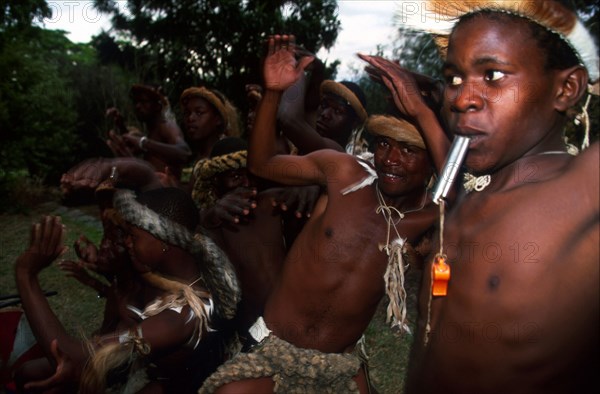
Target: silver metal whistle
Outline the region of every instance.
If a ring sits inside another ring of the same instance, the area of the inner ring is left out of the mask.
[[[470,141],[469,137],[461,136],[456,135],[447,156],[443,169],[437,182],[433,190],[433,194],[432,201],[439,205],[440,200],[446,197],[460,169],[468,151],[469,141]]]

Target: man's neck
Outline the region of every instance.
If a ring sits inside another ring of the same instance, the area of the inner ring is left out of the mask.
[[[427,199],[427,191],[424,186],[423,189],[414,191],[404,195],[400,196],[391,197],[382,193],[383,199],[386,205],[390,206],[395,208],[404,214],[407,213],[421,210],[425,206]]]
[[[222,138],[222,134],[211,134],[206,138],[192,142],[190,146],[195,153],[195,157],[194,161],[205,158],[209,157],[212,149],[216,142]]]
[[[554,176],[557,172],[562,170],[571,160],[574,157],[568,153],[564,147],[561,149],[541,151],[525,155],[515,160],[501,169],[489,174],[489,184],[482,189],[490,191],[503,191],[522,186],[526,184],[542,182]]]

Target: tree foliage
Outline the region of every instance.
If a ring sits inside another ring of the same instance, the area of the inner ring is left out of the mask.
[[[47,184],[57,184],[61,174],[72,165],[87,157],[108,154],[108,149],[100,137],[105,129],[104,112],[107,105],[115,105],[117,100],[127,101],[126,91],[114,91],[116,87],[130,85],[131,79],[125,81],[121,69],[114,66],[102,66],[98,64],[95,48],[88,44],[75,44],[67,39],[64,32],[43,29],[37,25],[39,18],[49,16],[45,2],[30,1],[3,5],[3,18],[0,27],[0,78],[0,200],[0,206],[6,207],[5,201],[17,184],[28,177]]]
[[[18,2],[12,1],[0,0],[0,9],[2,12],[0,15],[0,32],[4,31],[4,29],[13,27],[24,28],[29,28],[32,20],[36,19],[40,20],[43,18],[50,16],[51,11],[45,0],[22,0]]]
[[[114,29],[120,38],[131,41],[136,50],[137,59],[143,58],[143,62],[137,62],[139,79],[161,83],[170,94],[172,100],[176,100],[185,88],[196,85],[206,85],[220,90],[240,106],[245,103],[244,84],[260,82],[261,57],[264,52],[264,42],[268,35],[279,33],[296,35],[298,43],[315,54],[321,47],[330,48],[335,41],[340,24],[337,18],[335,0],[288,1],[282,0],[267,1],[261,0],[180,0],[131,0],[127,1],[95,0],[98,9],[111,15]]]
[[[4,36],[2,50],[0,54],[0,74],[6,77],[0,80],[0,122],[2,129],[0,136],[0,167],[4,170],[26,168],[31,176],[46,177],[60,160],[69,154],[75,138],[71,133],[75,124],[76,114],[73,108],[73,96],[67,79],[63,72],[65,61],[59,53],[68,41],[61,33],[45,31],[38,28],[22,32],[9,29],[10,37]]]
[[[51,17],[50,3],[44,0],[25,0],[18,2],[0,1],[0,91],[0,198],[4,199],[12,189],[16,179],[31,177],[49,184],[57,184],[61,173],[77,162],[90,156],[111,155],[103,141],[106,131],[112,127],[103,116],[107,107],[117,106],[131,117],[128,90],[134,82],[160,82],[170,94],[171,101],[175,103],[184,88],[202,84],[221,90],[237,103],[245,104],[244,84],[251,82],[260,82],[260,65],[264,41],[270,33],[294,33],[299,44],[316,53],[321,47],[329,48],[335,41],[339,27],[334,0],[291,1],[241,0],[204,1],[176,0],[95,1],[99,9],[112,15],[114,26],[110,33],[101,33],[88,44],[74,44],[67,39],[64,32],[47,30],[40,27],[43,18]]]

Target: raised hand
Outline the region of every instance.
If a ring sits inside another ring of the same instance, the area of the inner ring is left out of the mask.
[[[412,72],[402,67],[397,63],[378,56],[374,56],[358,54],[359,57],[369,63],[366,71],[372,79],[386,86],[392,95],[396,107],[405,115],[409,117],[416,117],[423,107],[423,105],[427,105],[431,108],[437,106],[441,97],[441,87],[438,81],[423,75]]]
[[[77,392],[77,383],[81,371],[77,368],[77,364],[66,354],[62,352],[58,345],[58,341],[54,339],[51,344],[51,351],[57,366],[54,374],[50,377],[44,380],[26,383],[24,388],[29,392],[29,390],[33,390],[34,392],[55,393],[73,393]]]
[[[16,265],[16,269],[25,271],[32,275],[36,275],[42,270],[48,266],[56,259],[67,251],[68,247],[64,245],[65,229],[59,216],[46,216],[38,223],[32,225],[31,231],[29,248],[17,258]]]
[[[75,241],[74,245],[74,249],[77,256],[81,259],[89,263],[95,264],[97,260],[98,250],[96,246],[84,235],[80,235],[80,237]]]
[[[103,295],[107,292],[107,287],[101,281],[90,275],[85,266],[85,264],[81,259],[77,262],[70,260],[63,260],[58,263],[59,269],[66,272],[66,276],[74,278],[82,284],[89,287],[93,288],[99,295]]]
[[[295,37],[292,35],[275,35],[268,38],[268,54],[265,60],[264,67],[264,79],[266,88],[271,90],[282,91],[295,83],[308,65],[314,60],[314,56],[305,56],[296,61],[295,56]]]
[[[215,204],[206,215],[204,222],[207,227],[215,227],[224,223],[235,224],[240,223],[242,218],[250,214],[251,210],[256,207],[256,197],[257,193],[256,189],[244,187],[239,187],[227,193],[215,202]]]
[[[308,186],[292,186],[270,189],[273,195],[271,199],[273,206],[279,207],[281,210],[286,211],[290,209],[294,209],[296,218],[310,217],[317,200],[321,194],[321,189],[319,185],[310,185]]]
[[[134,154],[133,150],[135,150],[135,144],[139,142],[139,137],[131,137],[125,134],[124,135],[120,135],[111,130],[109,133],[109,138],[106,142],[109,147],[113,153],[117,157],[132,157]],[[135,141],[131,141],[131,139],[135,139]]]
[[[262,88],[263,87],[257,84],[245,84],[245,89],[247,96],[248,101],[254,105],[258,103],[262,98],[263,93]]]
[[[103,181],[109,177],[111,169],[111,167],[104,165],[105,163],[103,159],[89,159],[75,166],[62,176],[61,181],[61,188],[63,193],[67,194],[72,191],[79,189],[85,189],[90,188],[94,189]]]
[[[127,128],[125,125],[124,119],[120,112],[117,108],[113,107],[106,109],[105,117],[112,119],[115,125],[117,132],[121,134],[127,133]]]

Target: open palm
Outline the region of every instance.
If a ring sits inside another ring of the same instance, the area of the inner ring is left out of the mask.
[[[264,65],[264,75],[265,85],[267,89],[282,91],[286,89],[295,83],[308,65],[314,60],[314,57],[302,57],[298,63],[294,56],[294,36],[281,36],[277,35],[269,38],[268,53]]]

